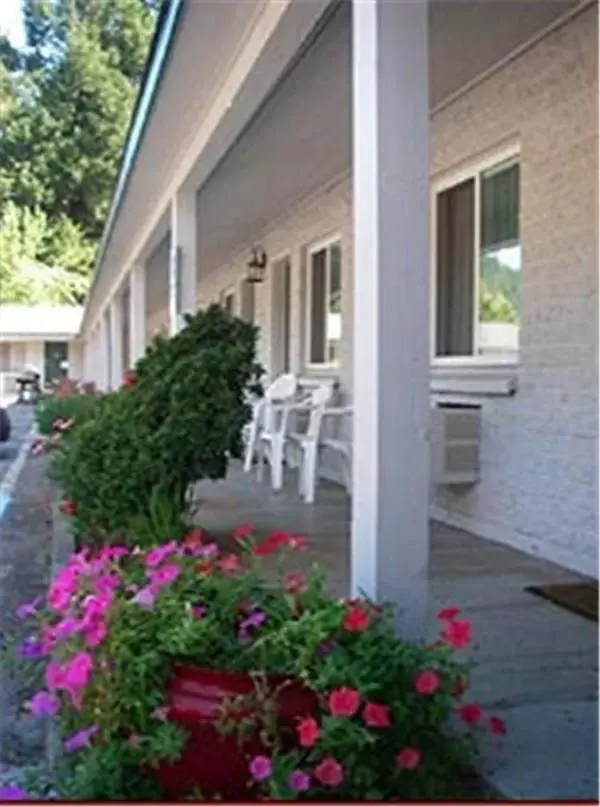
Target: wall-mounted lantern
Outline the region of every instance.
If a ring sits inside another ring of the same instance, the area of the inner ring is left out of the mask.
[[[249,283],[260,283],[264,280],[267,263],[267,257],[266,253],[262,247],[252,247],[251,257],[247,265],[248,269],[248,273],[246,278]]]

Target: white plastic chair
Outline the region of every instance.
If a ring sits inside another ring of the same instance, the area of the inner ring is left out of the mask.
[[[323,384],[312,391],[307,403],[297,405],[299,409],[307,409],[309,413],[309,422],[305,432],[293,432],[288,435],[289,442],[300,452],[299,492],[304,501],[310,504],[314,502],[318,456],[322,421],[327,412],[327,406],[332,396],[333,389],[331,384]]]
[[[246,426],[244,469],[247,473],[251,470],[254,457],[257,452],[262,432],[273,433],[276,429],[276,413],[273,408],[277,403],[291,400],[297,392],[297,379],[294,374],[288,373],[279,376],[268,387],[263,398],[258,399],[252,402],[253,414],[251,422]],[[261,462],[259,462],[259,477],[261,473]]]

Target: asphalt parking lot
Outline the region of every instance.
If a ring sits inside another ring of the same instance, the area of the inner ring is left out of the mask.
[[[30,433],[34,420],[34,407],[27,404],[13,404],[7,407],[11,422],[11,436],[8,442],[4,443],[0,443],[0,483],[1,485],[7,471],[11,464],[16,458],[23,443]]]

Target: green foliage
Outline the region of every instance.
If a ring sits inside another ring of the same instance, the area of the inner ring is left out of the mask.
[[[304,547],[304,540],[279,531],[260,541],[242,529],[235,536],[241,553],[224,556],[196,530],[179,542],[169,541],[144,552],[106,548],[93,557],[76,553],[56,576],[49,593],[50,609],[37,616],[40,635],[51,636],[53,660],[46,670],[48,680],[61,669],[66,683],[59,685],[61,737],[94,727],[91,742],[66,760],[63,793],[79,800],[147,799],[159,795],[151,782],[151,767],[163,761],[177,761],[184,747],[187,733],[169,720],[164,698],[174,663],[184,662],[213,669],[247,672],[256,683],[253,694],[225,703],[217,726],[225,733],[242,729],[240,737],[260,731],[274,771],[264,784],[266,797],[288,800],[295,798],[286,780],[294,769],[313,772],[324,758],[334,758],[343,769],[343,779],[334,789],[312,778],[308,800],[429,799],[453,794],[457,778],[471,760],[475,749],[472,732],[451,730],[450,723],[457,706],[455,682],[467,680],[469,667],[445,640],[431,647],[405,641],[396,634],[391,614],[366,601],[341,601],[327,596],[322,569],[314,566],[307,575],[286,573],[284,552]],[[312,743],[282,745],[276,700],[289,684],[301,681],[317,695],[318,707],[313,715],[318,731]],[[332,698],[343,686],[358,698],[356,709],[345,716],[332,706]],[[416,770],[402,770],[395,758],[407,745],[422,754]],[[367,704],[379,704],[389,717],[389,725],[373,726],[364,718]],[[419,674],[435,672],[438,684],[430,693],[419,692],[416,683]],[[278,571],[265,574],[263,559],[273,554]],[[234,716],[241,706],[251,721]],[[348,617],[361,614],[360,629]],[[284,676],[274,688],[272,675]],[[169,536],[178,524],[164,527]],[[103,626],[99,641],[94,629]],[[90,672],[81,674],[82,661]]]
[[[187,326],[172,338],[158,337],[137,365],[135,383],[103,397],[92,418],[81,426],[66,444],[59,463],[60,480],[66,497],[75,503],[78,512],[74,523],[78,535],[85,541],[103,541],[105,534],[126,530],[136,516],[147,513],[153,495],[163,493],[182,508],[189,484],[203,478],[219,479],[225,475],[229,456],[238,457],[241,452],[241,431],[250,414],[245,398],[246,392],[256,381],[261,369],[255,363],[256,328],[231,316],[216,305],[187,318]]]
[[[37,272],[45,278],[38,284],[45,302],[82,300],[98,243],[108,211],[123,143],[155,23],[157,3],[153,0],[23,0],[27,44],[21,53],[0,36],[0,216],[15,216],[9,205],[18,211],[20,234],[10,229],[0,247],[0,255],[15,256],[36,264]],[[13,263],[10,272],[18,277],[8,285],[5,267],[0,267],[4,302],[39,302],[29,277],[21,278],[22,266]],[[23,233],[31,231],[25,216],[35,217],[40,238],[27,237],[25,250],[22,243]],[[51,278],[48,267],[60,267]]]
[[[56,432],[61,425],[61,421],[72,421],[68,429],[63,431],[69,431],[80,426],[94,414],[100,398],[77,391],[66,395],[56,394],[44,396],[38,400],[36,407],[36,421],[39,434],[48,436]]]

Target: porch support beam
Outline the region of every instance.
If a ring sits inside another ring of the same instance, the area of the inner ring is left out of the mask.
[[[101,320],[100,328],[99,353],[99,386],[101,390],[106,392],[110,390],[111,375],[110,368],[111,363],[110,358],[110,306],[104,310]]]
[[[196,228],[196,188],[181,187],[173,198],[170,207],[170,228],[171,234],[169,264],[169,321],[171,334],[175,333],[183,326],[183,314],[196,310],[197,267]]]
[[[130,362],[132,367],[144,354],[146,346],[146,272],[143,263],[132,266],[129,276],[130,291],[129,298],[130,309],[129,316]]]
[[[353,503],[351,553],[351,584],[353,595],[364,593],[380,602],[392,602],[398,606],[398,628],[407,638],[418,638],[424,633],[429,545],[429,468],[428,458],[429,394],[428,142],[429,138],[427,0],[394,3],[383,0],[353,0],[353,117],[354,265],[353,398],[354,412]]]
[[[111,347],[110,388],[114,390],[121,386],[123,374],[122,327],[122,295],[119,293],[113,297],[110,306],[110,339]]]

